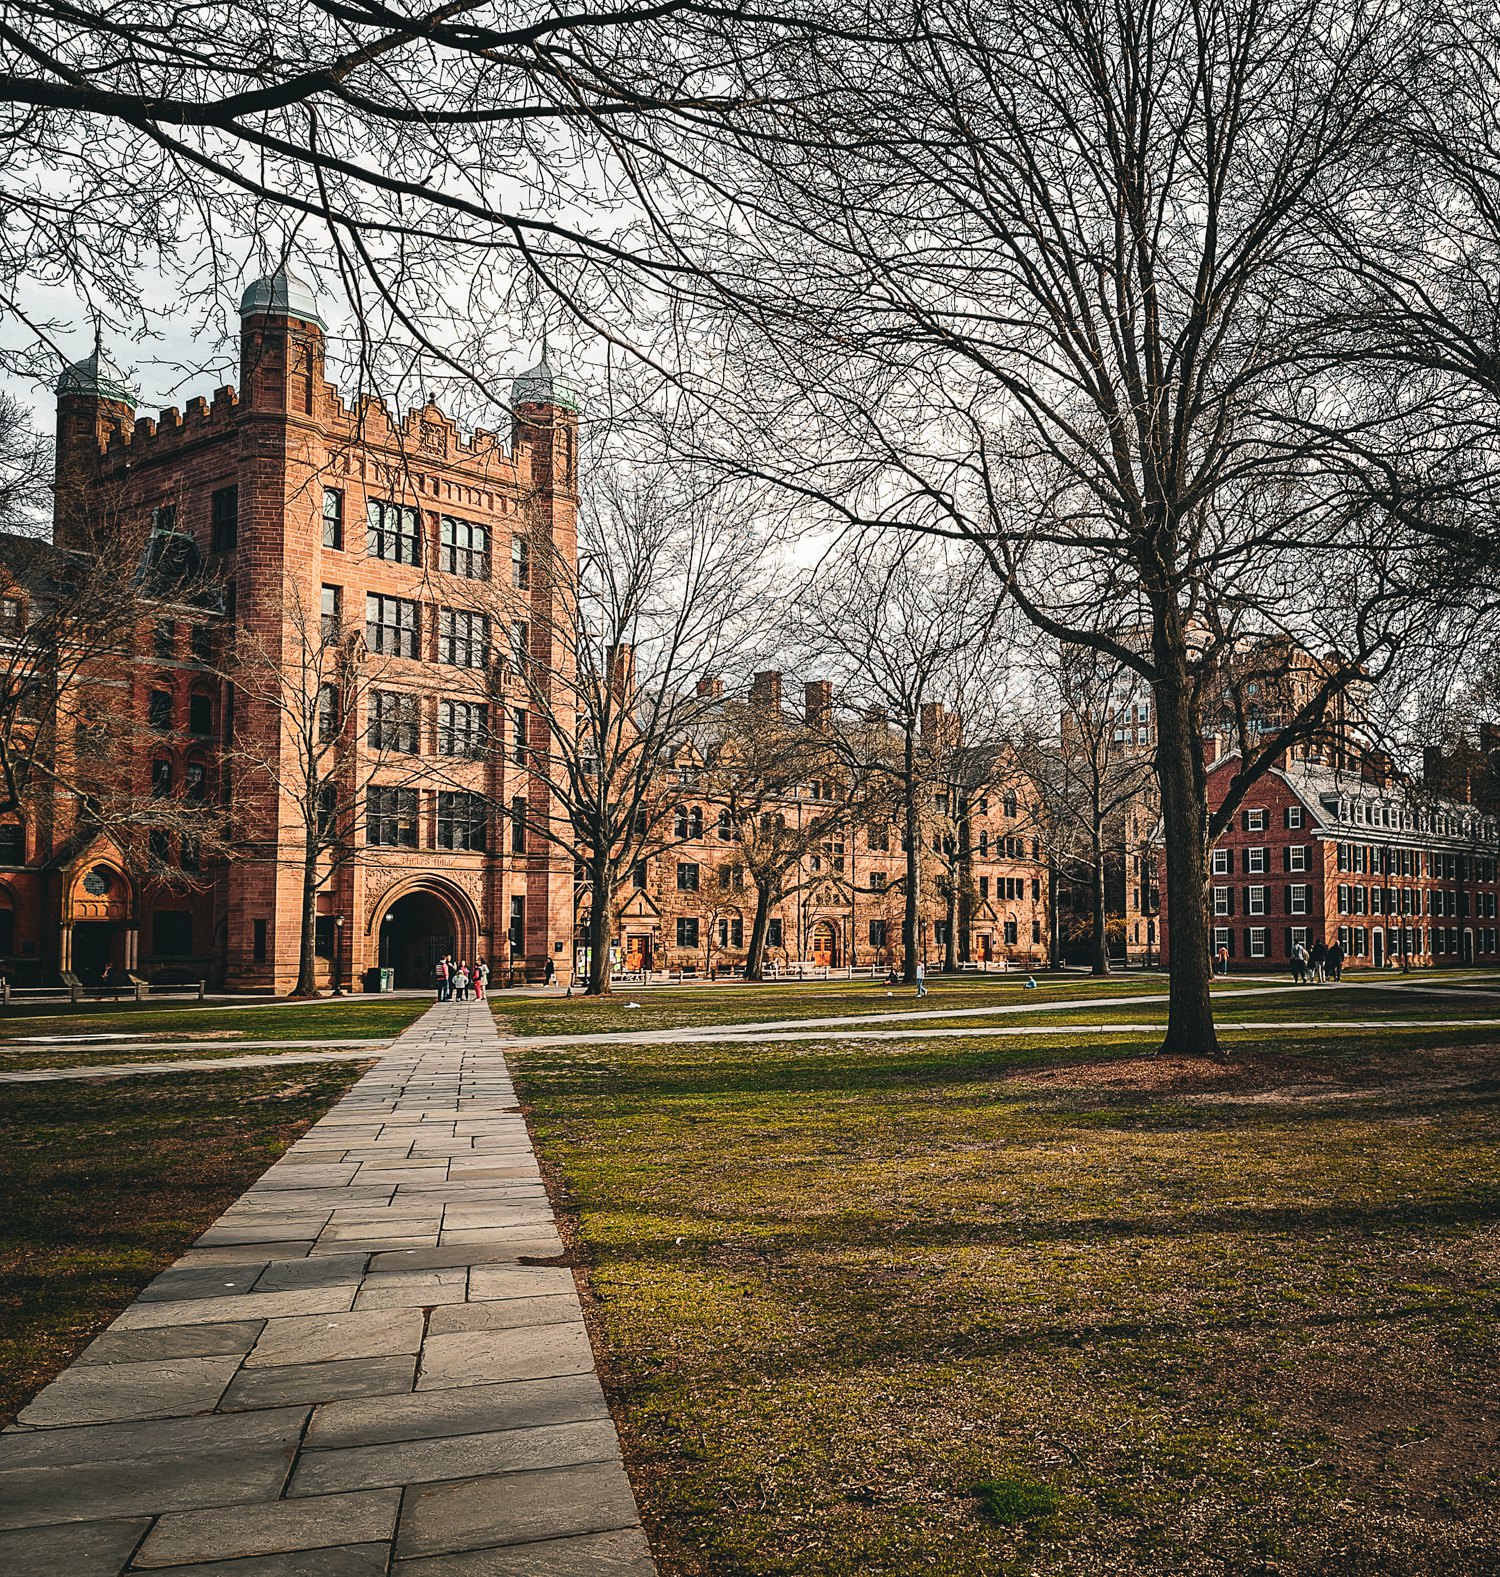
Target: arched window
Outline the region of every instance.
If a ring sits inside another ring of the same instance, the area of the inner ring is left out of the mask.
[[[726,808],[719,812],[717,820],[717,835],[720,841],[731,841],[733,837],[733,826],[731,814]]]
[[[689,824],[687,811],[685,807],[680,806],[675,809],[673,818],[674,836],[680,839],[687,837]]]
[[[693,838],[701,838],[703,834],[704,820],[702,807],[694,805],[689,812],[688,825],[688,835]]]
[[[191,734],[198,737],[207,737],[213,733],[213,696],[205,687],[195,687],[189,697],[189,710],[188,727]]]
[[[1017,794],[1013,791],[1008,791],[1003,795],[1004,815],[1011,817],[1016,816],[1018,811]]]
[[[158,798],[170,795],[173,783],[173,768],[171,760],[165,757],[153,758],[151,765],[151,791],[153,796]]]
[[[207,770],[205,762],[199,760],[190,760],[186,765],[184,775],[184,796],[190,801],[200,803],[208,798]]]

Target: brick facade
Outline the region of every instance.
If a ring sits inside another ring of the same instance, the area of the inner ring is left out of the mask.
[[[217,679],[204,640],[221,656],[231,626],[294,674],[305,661],[306,621],[318,618],[326,587],[336,592],[345,625],[363,629],[371,596],[395,598],[420,610],[416,652],[382,659],[381,687],[410,697],[417,711],[418,760],[435,755],[440,701],[474,689],[439,661],[439,609],[468,601],[461,579],[442,567],[442,520],[486,533],[488,575],[509,578],[516,540],[536,572],[513,590],[517,614],[536,635],[531,658],[549,671],[555,656],[546,640],[553,565],[576,563],[577,413],[552,391],[545,365],[518,383],[511,433],[463,433],[431,402],[398,420],[376,399],[347,402],[324,376],[324,336],[314,303],[296,281],[279,274],[245,292],[240,387],[138,419],[127,395],[95,360],[70,370],[59,386],[55,544],[65,552],[81,545],[67,501],[96,488],[192,543],[224,593],[226,617],[163,615],[176,626],[170,647],[151,638],[124,675],[95,676],[134,717],[146,719],[153,689],[171,696],[136,769],[147,777],[161,758],[177,783],[201,763],[228,809],[239,856],[180,886],[141,883],[105,845],[69,846],[70,828],[33,816],[22,861],[0,872],[0,909],[10,909],[8,974],[46,978],[73,964],[198,974],[233,988],[288,990],[297,976],[303,823],[275,778],[294,769],[285,721]],[[546,751],[534,741],[528,767],[503,748],[418,781],[415,846],[369,848],[362,818],[354,833],[357,853],[319,897],[319,982],[358,988],[371,966],[388,964],[406,984],[427,984],[433,952],[444,949],[539,977],[549,961],[565,976],[572,954],[572,863],[534,834],[520,851],[493,825],[481,853],[437,848],[437,794],[471,785],[498,805],[520,792],[546,807]],[[366,549],[370,505],[415,511],[415,550],[386,559]],[[498,746],[526,701],[525,685],[511,673],[489,685],[491,723]],[[350,772],[382,781],[382,769],[360,761],[368,736],[367,695],[349,730]],[[265,774],[237,766],[231,783],[221,763],[250,753],[269,764]],[[392,763],[391,782],[413,783],[413,765]],[[86,959],[77,955],[77,925],[88,924]],[[334,496],[341,537],[324,518]],[[188,917],[160,924],[165,911]]]
[[[1270,772],[1255,786],[1212,853],[1208,903],[1215,951],[1226,948],[1231,971],[1289,969],[1293,944],[1342,943],[1349,968],[1494,964],[1500,957],[1500,882],[1497,878],[1500,836],[1494,816],[1470,804],[1401,791],[1399,785],[1315,765],[1294,764]],[[1208,781],[1210,807],[1220,805],[1238,762],[1231,758],[1212,768]],[[1162,962],[1170,964],[1170,900],[1162,871]]]

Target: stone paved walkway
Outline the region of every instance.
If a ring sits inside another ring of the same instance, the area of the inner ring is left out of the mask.
[[[122,1572],[224,1577],[645,1577],[654,1570],[598,1379],[571,1271],[551,1263],[563,1250],[488,1010],[478,1004],[447,1004],[432,1008],[357,1084],[0,1435],[0,1572],[18,1577],[117,1577]]]

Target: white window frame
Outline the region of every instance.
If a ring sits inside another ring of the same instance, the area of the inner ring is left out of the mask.
[[[1230,874],[1230,855],[1228,850],[1215,848],[1211,853],[1211,875],[1218,876]]]
[[[1291,884],[1289,891],[1289,900],[1288,913],[1298,915],[1305,915],[1309,913],[1309,906],[1310,884]]]
[[[1245,807],[1245,829],[1250,832],[1264,832],[1267,828],[1267,812],[1265,807]]]
[[[1213,891],[1213,914],[1217,917],[1230,915],[1229,896],[1230,889],[1226,886],[1214,886]]]
[[[1288,869],[1293,872],[1305,872],[1309,870],[1309,848],[1305,845],[1292,845],[1288,848],[1289,859]]]
[[[1246,914],[1263,916],[1267,913],[1268,893],[1267,887],[1263,885],[1252,885],[1246,888]]]
[[[1245,853],[1246,860],[1245,869],[1246,874],[1268,874],[1269,864],[1269,849],[1264,846],[1246,848]]]
[[[1269,930],[1265,927],[1248,928],[1248,957],[1262,959],[1268,957],[1268,940]]]
[[[1288,829],[1300,829],[1304,824],[1303,806],[1299,805],[1289,805],[1287,809],[1286,822]]]

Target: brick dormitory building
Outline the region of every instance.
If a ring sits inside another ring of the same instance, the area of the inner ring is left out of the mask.
[[[1319,759],[1286,762],[1259,780],[1210,854],[1209,908],[1213,951],[1225,950],[1231,970],[1287,970],[1295,944],[1340,943],[1350,969],[1500,963],[1500,828],[1495,805],[1471,775],[1460,783],[1453,764],[1465,751],[1449,756],[1430,750],[1421,783],[1405,785],[1381,763],[1330,765]],[[1232,755],[1212,766],[1208,781],[1210,806],[1220,804],[1238,763]],[[1170,967],[1172,899],[1161,882],[1162,958]]]
[[[324,325],[309,290],[285,271],[251,284],[243,294],[240,383],[152,418],[136,415],[134,394],[101,351],[66,370],[58,385],[55,553],[59,561],[85,548],[71,500],[108,492],[112,508],[152,520],[151,557],[198,565],[218,596],[178,607],[164,600],[131,659],[78,679],[90,689],[78,711],[139,719],[143,739],[128,765],[142,793],[186,794],[225,806],[239,856],[201,865],[188,849],[159,851],[182,875],[144,875],[62,795],[0,825],[0,967],[14,982],[52,982],[63,970],[94,979],[106,963],[154,978],[172,972],[241,988],[286,991],[295,982],[301,933],[302,831],[289,792],[255,792],[236,758],[289,766],[296,749],[284,717],[238,693],[224,655],[229,639],[256,644],[282,673],[298,673],[308,624],[360,630],[381,664],[380,688],[362,692],[349,750],[360,754],[379,733],[395,746],[366,761],[360,857],[343,864],[316,899],[320,982],[358,985],[369,967],[389,965],[401,984],[427,984],[436,950],[541,972],[549,958],[564,967],[572,940],[573,862],[539,837],[496,839],[476,811],[480,789],[491,804],[546,795],[520,750],[490,750],[466,763],[466,740],[526,734],[525,686],[501,673],[482,702],[455,669],[486,664],[492,631],[477,632],[467,583],[492,573],[508,587],[517,630],[545,631],[550,564],[575,559],[577,408],[543,363],[514,383],[512,432],[465,435],[431,402],[399,421],[375,398],[346,402],[324,376]],[[37,545],[13,539],[0,564],[9,634],[25,630],[30,597],[45,596],[49,567]],[[426,782],[412,764],[426,760],[435,769]]]

